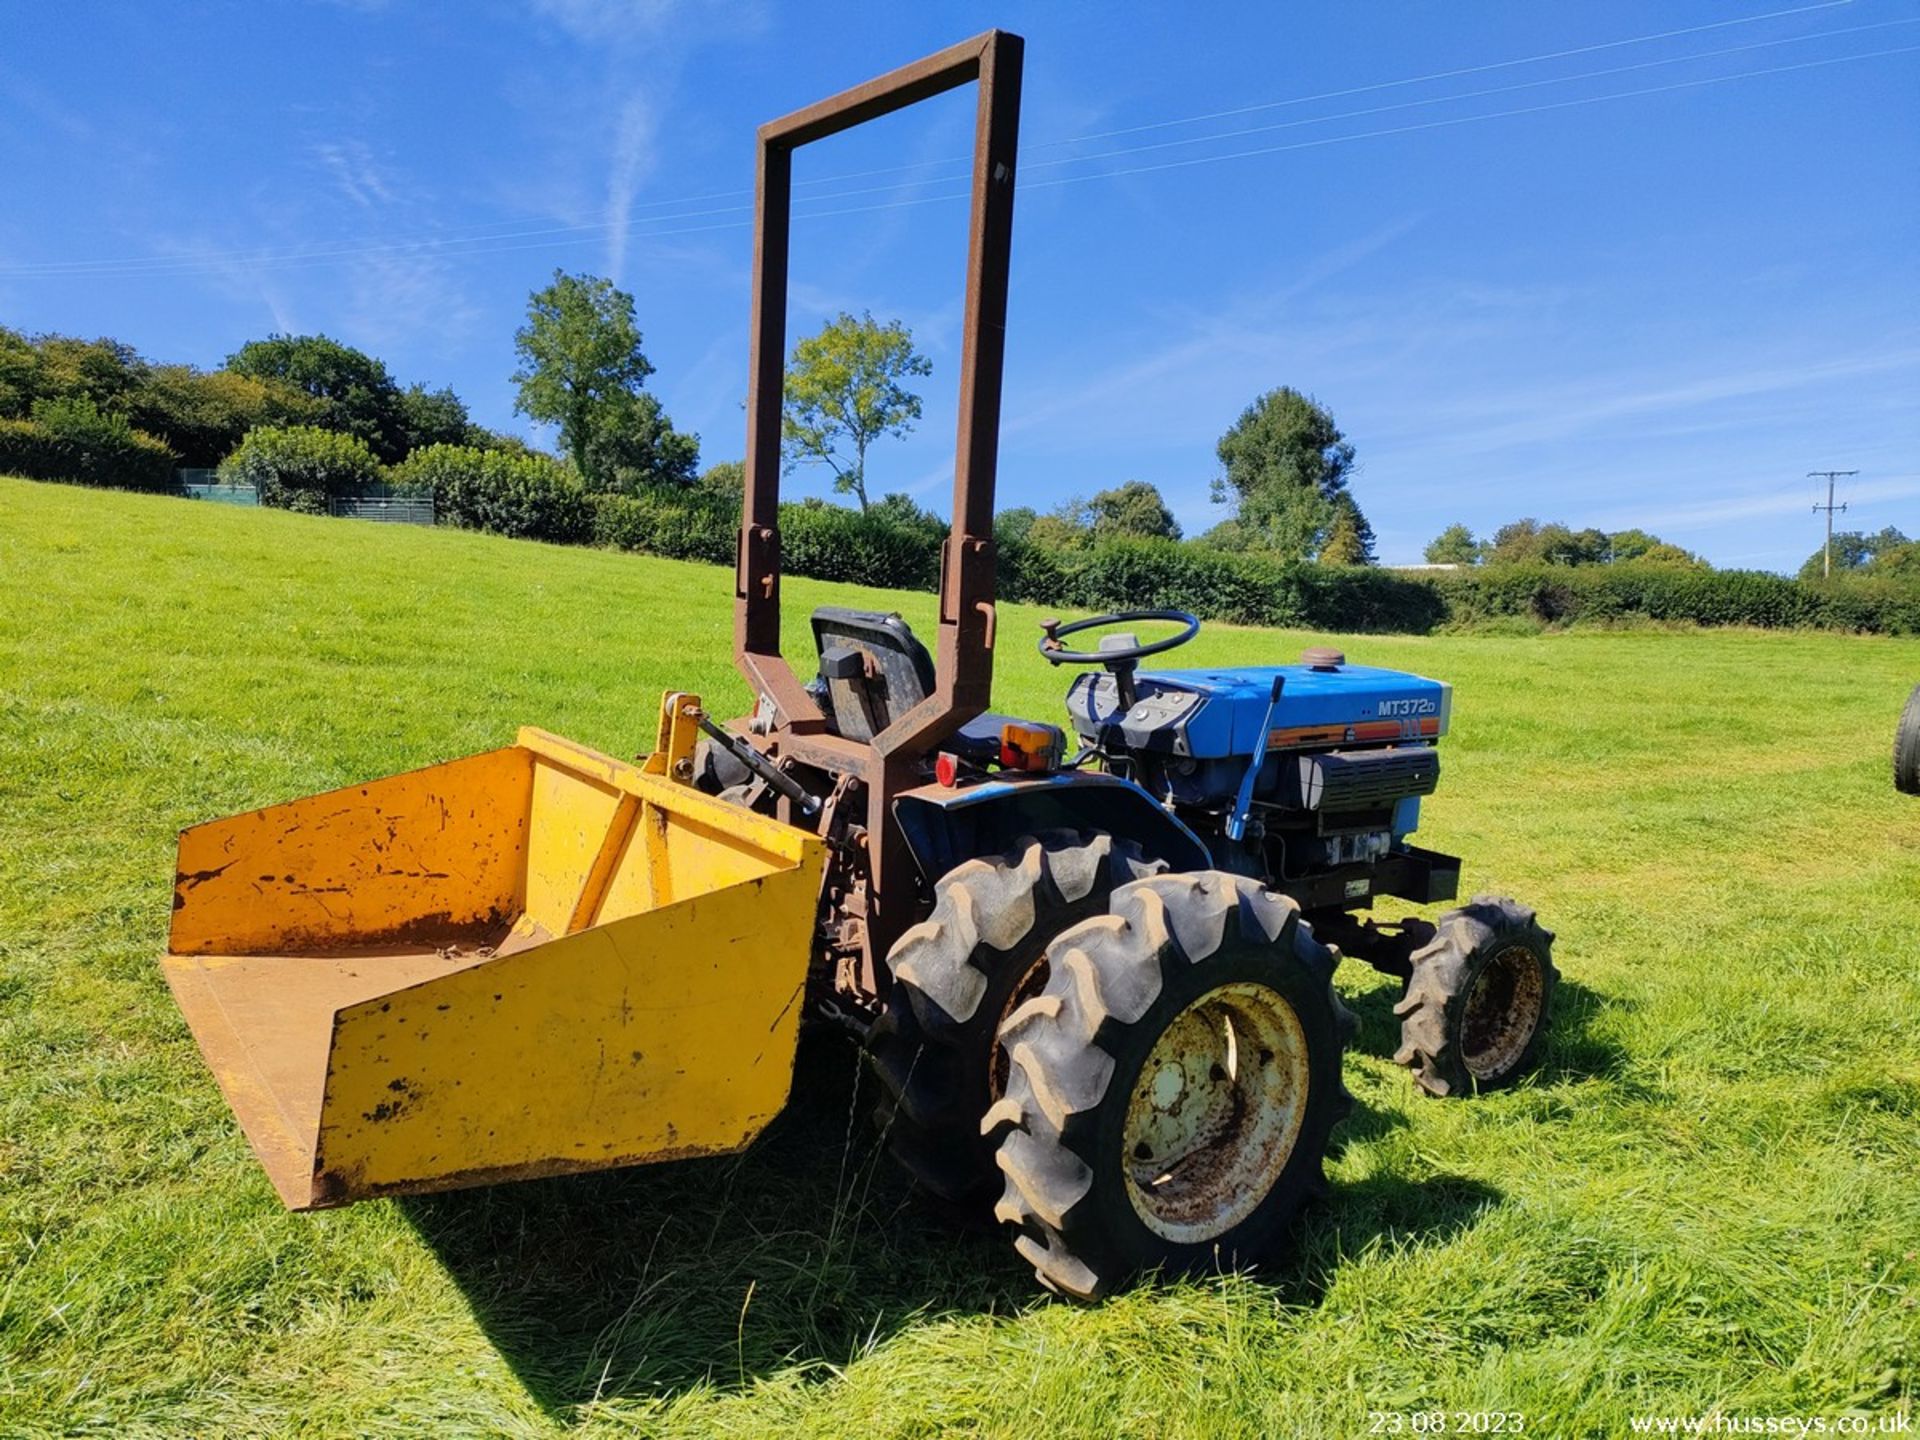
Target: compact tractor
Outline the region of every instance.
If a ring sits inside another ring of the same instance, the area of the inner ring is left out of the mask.
[[[1411,843],[1450,721],[1450,686],[1312,648],[1295,664],[1161,669],[1200,622],[1174,610],[1044,622],[1038,650],[1054,666],[1075,666],[1063,725],[988,711],[997,626],[993,505],[1023,44],[994,31],[761,128],[746,478],[737,570],[735,650],[752,713],[722,725],[688,692],[664,697],[653,752],[631,764],[528,728],[509,747],[191,828],[181,836],[166,976],[277,1193],[291,1208],[740,1150],[785,1106],[802,1019],[847,1025],[863,1037],[880,1082],[883,1141],[925,1191],[954,1212],[1000,1222],[1049,1288],[1090,1299],[1137,1271],[1235,1265],[1265,1255],[1321,1176],[1330,1131],[1350,1109],[1341,1062],[1356,1025],[1331,984],[1342,951],[1402,979],[1400,1060],[1430,1094],[1458,1097],[1514,1081],[1539,1049],[1556,979],[1549,933],[1517,902],[1484,895],[1427,923],[1361,920],[1380,896],[1429,905],[1454,898],[1460,862]],[[979,87],[958,442],[933,652],[896,615],[826,607],[812,614],[813,672],[804,680],[781,654],[778,495],[791,154],[798,147],[969,81]]]

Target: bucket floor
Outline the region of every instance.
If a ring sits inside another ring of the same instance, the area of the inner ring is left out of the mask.
[[[545,930],[524,920],[516,926],[466,932],[445,944],[274,955],[167,955],[163,966],[176,1000],[250,1141],[281,1195],[304,1194],[310,1182],[326,1086],[335,1014],[342,1009],[465,969],[493,956],[526,950],[551,938]]]

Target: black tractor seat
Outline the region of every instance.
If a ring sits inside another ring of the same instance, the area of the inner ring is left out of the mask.
[[[811,618],[819,659],[819,673],[810,688],[820,702],[835,733],[852,740],[869,741],[933,693],[936,675],[932,658],[900,614],[829,606],[816,609]],[[997,713],[985,713],[966,723],[942,748],[975,766],[999,763],[1002,726],[1015,723],[1053,731],[1055,752],[1059,754],[1064,736],[1058,727]]]

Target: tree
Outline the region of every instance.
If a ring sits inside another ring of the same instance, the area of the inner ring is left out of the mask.
[[[1425,547],[1424,558],[1430,564],[1471,566],[1480,562],[1483,546],[1465,524],[1457,522],[1448,526]]]
[[[416,383],[398,395],[397,405],[401,431],[406,453],[435,444],[460,445],[465,443],[470,420],[467,408],[450,386],[429,392],[422,384]]]
[[[1642,558],[1655,547],[1667,544],[1657,537],[1641,529],[1632,528],[1609,535],[1608,560],[1614,563]]]
[[[149,366],[140,383],[123,397],[121,405],[133,425],[166,441],[179,455],[183,466],[212,469],[230,454],[252,428],[312,424],[322,416],[324,404],[285,382],[224,371],[204,372],[182,363]]]
[[[1088,526],[1096,538],[1130,536],[1178,540],[1182,530],[1155,486],[1136,480],[1095,494],[1085,507]]]
[[[882,496],[871,505],[867,513],[872,517],[900,526],[945,532],[949,527],[936,514],[922,507],[905,493],[893,492]]]
[[[1544,559],[1543,525],[1534,518],[1528,517],[1511,522],[1498,528],[1484,547],[1484,562],[1489,565],[1530,563],[1541,563]]]
[[[22,419],[30,413],[31,403],[38,393],[39,356],[37,351],[25,335],[0,325],[0,419]]]
[[[226,361],[228,371],[262,380],[284,381],[323,404],[317,423],[322,427],[358,437],[385,463],[403,458],[408,446],[401,392],[382,361],[323,335],[296,336],[275,334],[264,340],[248,342]]]
[[[696,483],[700,490],[731,499],[736,504],[741,503],[744,493],[745,468],[743,460],[716,462],[700,474]]]
[[[1876,576],[1898,580],[1911,584],[1920,584],[1920,543],[1908,542],[1893,545],[1882,550],[1875,558],[1872,564],[1872,573]]]
[[[1336,502],[1348,495],[1347,487],[1356,456],[1328,410],[1310,397],[1284,386],[1256,398],[1221,438],[1216,451],[1224,472],[1213,484],[1215,502],[1236,504],[1233,529],[1217,526],[1208,541],[1224,548],[1264,549],[1293,560],[1320,554],[1340,514]],[[1370,535],[1356,504],[1347,517],[1357,531]]]
[[[141,383],[150,367],[129,345],[104,337],[90,341],[61,335],[40,335],[32,343],[38,355],[37,395],[41,398],[82,397],[102,411],[119,411],[126,396]]]
[[[1872,569],[1877,570],[1880,558],[1890,551],[1913,542],[1897,528],[1889,526],[1874,534],[1856,531],[1835,533],[1832,537],[1832,570],[1835,575]],[[1818,580],[1823,578],[1823,552],[1816,549],[1801,568],[1798,577],[1803,580]]]
[[[681,488],[695,484],[699,457],[699,437],[675,430],[656,397],[644,392],[610,399],[599,410],[579,464],[590,490],[634,494],[658,487]]]
[[[1023,544],[1028,541],[1034,525],[1039,518],[1037,511],[1031,507],[1021,506],[1000,511],[995,515],[994,530],[996,542],[1002,546]]]
[[[1656,539],[1651,545],[1626,559],[1626,563],[1673,566],[1698,569],[1710,569],[1708,562],[1701,557],[1677,545]],[[1617,555],[1615,563],[1624,563]]]
[[[511,378],[518,387],[515,411],[559,428],[562,449],[572,458],[591,489],[626,488],[650,483],[661,466],[679,483],[692,479],[698,441],[690,457],[656,402],[641,389],[654,368],[644,355],[632,297],[602,277],[568,274],[556,268],[551,284],[529,296],[527,323],[515,333],[515,349],[521,363]]]
[[[1343,492],[1334,502],[1334,516],[1317,557],[1319,563],[1327,565],[1362,566],[1374,563],[1374,537],[1370,526],[1350,495]]]
[[[799,341],[792,353],[785,378],[783,432],[789,468],[800,463],[825,463],[834,473],[834,491],[855,495],[863,512],[869,508],[866,462],[869,446],[882,436],[904,437],[922,414],[922,401],[903,382],[932,374],[931,362],[914,350],[911,333],[900,321],[878,324],[868,312],[857,318],[844,311],[815,335]]]

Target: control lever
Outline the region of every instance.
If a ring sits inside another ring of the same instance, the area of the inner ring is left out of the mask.
[[[821,809],[821,800],[804,789],[798,782],[775,766],[753,747],[713,722],[703,710],[694,716],[700,729],[776,792],[797,806],[808,816],[816,815]]]
[[[1254,745],[1249,765],[1236,794],[1233,810],[1228,816],[1225,827],[1228,838],[1237,843],[1244,839],[1253,804],[1253,792],[1267,752],[1268,742],[1280,703],[1285,681],[1284,675],[1276,675],[1271,689],[1269,703]]]

